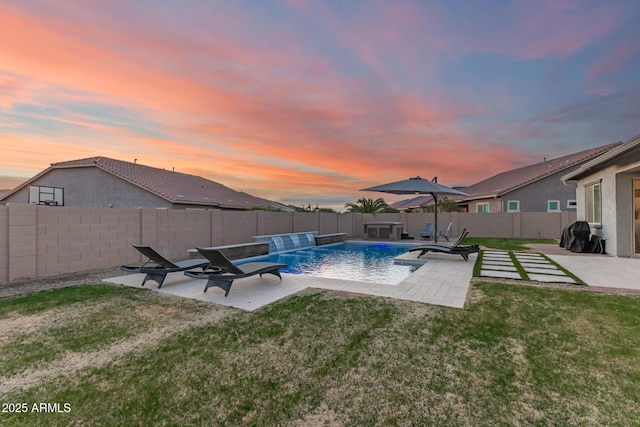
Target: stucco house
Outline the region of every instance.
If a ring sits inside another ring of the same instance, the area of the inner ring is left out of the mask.
[[[456,198],[463,212],[476,213],[503,212],[561,212],[566,211],[575,212],[577,204],[575,191],[562,184],[561,176],[576,169],[581,165],[598,156],[609,151],[622,144],[620,141],[549,160],[545,159],[539,163],[503,172],[467,187],[462,190],[470,196]]]
[[[577,169],[562,176],[562,181],[575,191],[577,203],[577,220],[586,221],[590,224],[592,234],[605,238],[606,251],[610,254],[622,257],[640,256],[640,134],[626,142],[583,164]]]
[[[19,203],[42,204],[57,206],[132,208],[147,207],[174,209],[208,209],[247,210],[255,208],[268,209],[269,205],[267,201],[243,192],[235,191],[219,183],[197,176],[143,165],[104,157],[94,157],[50,164],[51,166],[4,195],[0,196],[0,203]]]

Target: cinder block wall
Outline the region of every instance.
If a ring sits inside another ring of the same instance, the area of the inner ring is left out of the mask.
[[[9,220],[8,206],[0,206],[0,282],[7,281],[9,280],[9,233],[8,218]]]
[[[369,221],[403,221],[408,234],[418,237],[426,222],[434,222],[434,214],[421,213],[369,214],[300,213],[266,212],[261,211],[179,210],[146,208],[136,209],[53,207],[22,204],[0,205],[0,282],[21,278],[40,277],[141,262],[142,258],[130,245],[135,244],[148,244],[170,259],[188,259],[188,250],[196,246],[210,247],[252,242],[255,235],[311,231],[317,231],[321,234],[346,233],[348,238],[362,238],[364,231],[363,223]],[[486,237],[559,238],[563,227],[575,220],[575,212],[556,213],[500,213],[478,214],[442,213],[438,216],[438,228],[444,230],[449,222],[453,222],[452,235],[457,237],[464,227],[469,230],[472,237]]]

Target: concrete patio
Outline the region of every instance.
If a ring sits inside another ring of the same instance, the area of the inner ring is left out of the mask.
[[[282,273],[282,280],[270,275],[252,277],[235,281],[228,296],[224,298],[224,292],[217,288],[211,288],[204,294],[205,281],[186,277],[181,273],[173,273],[168,275],[162,288],[158,290],[155,282],[148,282],[144,287],[163,293],[206,301],[251,311],[308,288],[326,289],[379,296],[458,308],[463,308],[473,272],[475,253],[467,263],[458,256],[436,255],[425,257],[422,265],[410,276],[396,285],[391,285],[332,279],[311,276]],[[140,288],[144,274],[134,274],[106,279],[104,281]],[[417,253],[403,254],[407,263],[411,263],[417,257]]]
[[[473,273],[473,269],[477,256],[473,253],[468,263],[458,256],[442,254],[428,254],[419,259],[416,252],[404,254],[397,258],[398,262],[416,266],[416,271],[397,285],[390,285],[324,278],[306,275],[282,274],[282,280],[272,276],[246,278],[235,281],[228,297],[224,297],[224,292],[217,288],[210,288],[207,293],[203,292],[205,281],[191,279],[180,273],[170,273],[159,291],[155,282],[147,282],[146,288],[163,293],[215,303],[251,311],[308,288],[326,289],[407,300],[463,309]],[[543,253],[592,287],[617,288],[640,294],[640,259],[630,259],[592,254],[577,254],[559,250],[552,245],[532,245],[534,250]],[[552,266],[539,264],[543,261],[531,259],[530,254],[520,253],[516,256],[520,263],[528,269],[530,278],[539,282],[572,283],[567,276],[551,270]],[[517,279],[514,269],[499,251],[486,251],[483,272],[489,281],[492,277]],[[144,274],[134,274],[107,279],[104,281],[140,288]]]

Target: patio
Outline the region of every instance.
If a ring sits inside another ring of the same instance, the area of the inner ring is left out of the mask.
[[[251,311],[308,288],[317,288],[372,295],[420,302],[463,309],[467,292],[473,273],[475,256],[465,263],[461,258],[444,255],[430,256],[411,276],[396,285],[389,285],[343,280],[329,279],[319,277],[282,273],[282,281],[275,277],[254,277],[238,280],[227,297],[218,289],[212,288],[207,293],[203,292],[205,281],[189,278],[180,273],[170,273],[160,290],[154,282],[149,282],[145,287],[163,293],[206,301]],[[134,274],[107,279],[103,281],[140,288],[144,274]],[[416,253],[402,255],[408,264],[416,257]]]
[[[395,286],[283,273],[282,280],[272,277],[255,277],[238,280],[227,298],[219,289],[211,289],[208,293],[203,293],[204,281],[189,278],[180,273],[169,274],[162,288],[158,290],[156,283],[148,282],[147,288],[163,293],[200,300],[251,311],[308,288],[326,289],[400,299],[463,309],[477,256],[473,254],[468,263],[459,257],[442,254],[428,254],[419,259],[415,252],[403,254],[397,260],[409,264],[422,264],[412,275]],[[595,291],[599,288],[624,289],[627,293],[640,295],[640,259],[627,259],[595,254],[575,254],[551,245],[531,245],[534,250],[544,254],[587,284],[590,289]],[[573,279],[534,252],[522,252],[516,254],[516,259],[535,283],[576,283]],[[488,282],[493,278],[522,280],[507,252],[486,250],[484,254],[482,274]],[[139,288],[144,274],[134,274],[105,279],[105,281]]]

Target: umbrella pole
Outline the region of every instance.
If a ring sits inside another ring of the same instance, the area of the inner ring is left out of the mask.
[[[438,214],[437,201],[436,195],[435,193],[431,193],[432,197],[434,198],[435,206],[434,212],[435,214],[435,221],[434,219],[435,225],[435,232],[434,241],[437,245],[438,239],[438,222],[437,218]]]

